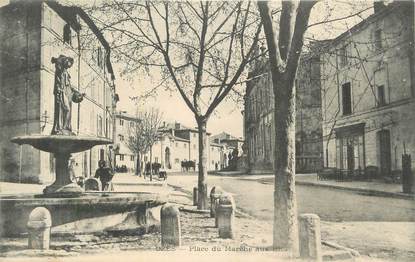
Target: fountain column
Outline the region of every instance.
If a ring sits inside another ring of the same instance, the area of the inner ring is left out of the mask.
[[[71,155],[70,153],[54,153],[56,163],[55,178],[56,176],[55,182],[51,185],[47,186],[43,191],[44,194],[57,193],[60,191],[64,191],[67,193],[71,192],[75,193],[82,192],[82,189],[78,186],[74,185],[71,180],[68,166]]]

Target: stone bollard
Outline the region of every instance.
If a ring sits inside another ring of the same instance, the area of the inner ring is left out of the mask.
[[[27,225],[29,235],[28,242],[28,247],[31,249],[40,249],[45,250],[49,249],[50,245],[50,235],[52,222],[51,215],[48,209],[41,207],[37,207],[29,214],[29,219]]]
[[[219,235],[220,238],[230,238],[232,239],[234,237],[233,230],[234,219],[235,205],[232,195],[226,193],[221,195],[217,201],[216,215],[218,223]]]
[[[197,206],[198,204],[198,189],[199,188],[195,187],[193,189],[193,206]]]
[[[411,159],[411,155],[407,154],[403,154],[402,157],[402,183],[403,193],[414,193],[415,191],[415,174],[412,174]]]
[[[181,246],[181,234],[180,217],[180,213],[176,205],[169,204],[165,204],[161,209],[161,243],[162,247],[171,246]]]
[[[224,193],[224,191],[219,186],[215,186],[211,189],[210,196],[210,216],[211,218],[215,217],[216,207],[216,201],[220,196],[220,195]],[[217,228],[217,225],[215,225],[216,226]],[[216,222],[214,223],[216,224]]]
[[[314,214],[301,214],[299,217],[299,233],[300,255],[301,258],[310,259],[314,261],[322,261],[321,235],[320,224],[320,219],[318,215]]]

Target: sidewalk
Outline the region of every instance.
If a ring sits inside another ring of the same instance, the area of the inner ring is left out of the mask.
[[[353,191],[362,193],[367,194],[379,196],[400,198],[409,199],[415,199],[415,194],[411,194],[403,193],[401,184],[386,183],[380,180],[364,181],[347,181],[325,180],[317,180],[317,174],[314,173],[310,174],[296,174],[296,184],[299,185],[317,186],[324,187]],[[265,175],[241,175],[239,179],[250,180],[256,180],[261,183],[268,184],[274,184],[274,176],[271,174],[267,174]],[[221,175],[226,176],[226,173]],[[231,176],[235,176],[232,173]]]
[[[324,180],[318,180],[316,173],[311,175],[300,175],[296,176],[296,183],[300,185],[307,185],[327,187],[335,188],[339,189],[355,191],[368,194],[380,196],[402,198],[411,199],[415,199],[415,195],[411,194],[403,193],[401,184],[386,183],[381,180],[365,181],[346,181]]]
[[[367,181],[347,181],[325,180],[317,180],[317,174],[313,174],[300,174],[296,175],[296,184],[301,185],[318,186],[358,192],[374,195],[388,197],[392,197],[410,199],[415,199],[415,194],[407,194],[402,192],[402,184],[389,184],[379,180]],[[274,183],[274,176],[264,176],[264,175],[258,178],[258,176],[254,176],[251,178],[265,184]]]

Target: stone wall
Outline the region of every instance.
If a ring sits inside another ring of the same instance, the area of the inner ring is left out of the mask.
[[[51,182],[54,178],[54,161],[49,153],[41,152],[29,146],[22,146],[22,152],[19,146],[9,142],[10,138],[18,135],[31,134],[50,134],[53,123],[54,101],[53,91],[54,79],[54,66],[51,62],[51,57],[57,57],[62,54],[74,58],[74,64],[69,71],[72,85],[87,95],[81,105],[73,104],[72,113],[72,128],[74,132],[79,134],[112,138],[112,100],[114,89],[104,63],[98,65],[97,60],[98,49],[104,50],[101,44],[86,24],[79,19],[83,23],[80,35],[82,53],[79,54],[77,32],[71,27],[71,43],[63,43],[63,29],[67,23],[52,7],[45,3],[37,2],[26,3],[18,2],[0,8],[1,25],[0,38],[8,40],[2,42],[1,52],[1,85],[0,89],[2,100],[0,111],[0,138],[1,180],[37,182]],[[104,158],[108,158],[108,146],[98,146],[89,151],[72,155],[77,163],[76,172],[85,176],[93,173],[97,166],[97,162],[101,155],[100,150],[104,149]],[[101,62],[105,55],[101,52]]]
[[[0,88],[0,95],[1,99],[0,106],[0,179],[5,180],[16,180],[37,182],[40,178],[33,174],[38,174],[40,170],[39,163],[39,153],[28,146],[19,147],[9,141],[10,137],[34,133],[39,133],[40,129],[39,119],[40,117],[40,78],[38,73],[40,61],[40,6],[33,4],[28,4],[19,8],[11,5],[6,6],[0,9],[0,22],[1,26],[0,35],[0,39],[7,39],[7,41],[1,41],[0,54],[1,67]]]

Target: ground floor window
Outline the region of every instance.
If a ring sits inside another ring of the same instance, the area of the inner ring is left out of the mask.
[[[364,140],[363,134],[353,135],[341,137],[336,139],[336,154],[337,162],[336,167],[342,169],[353,170],[364,169]]]

